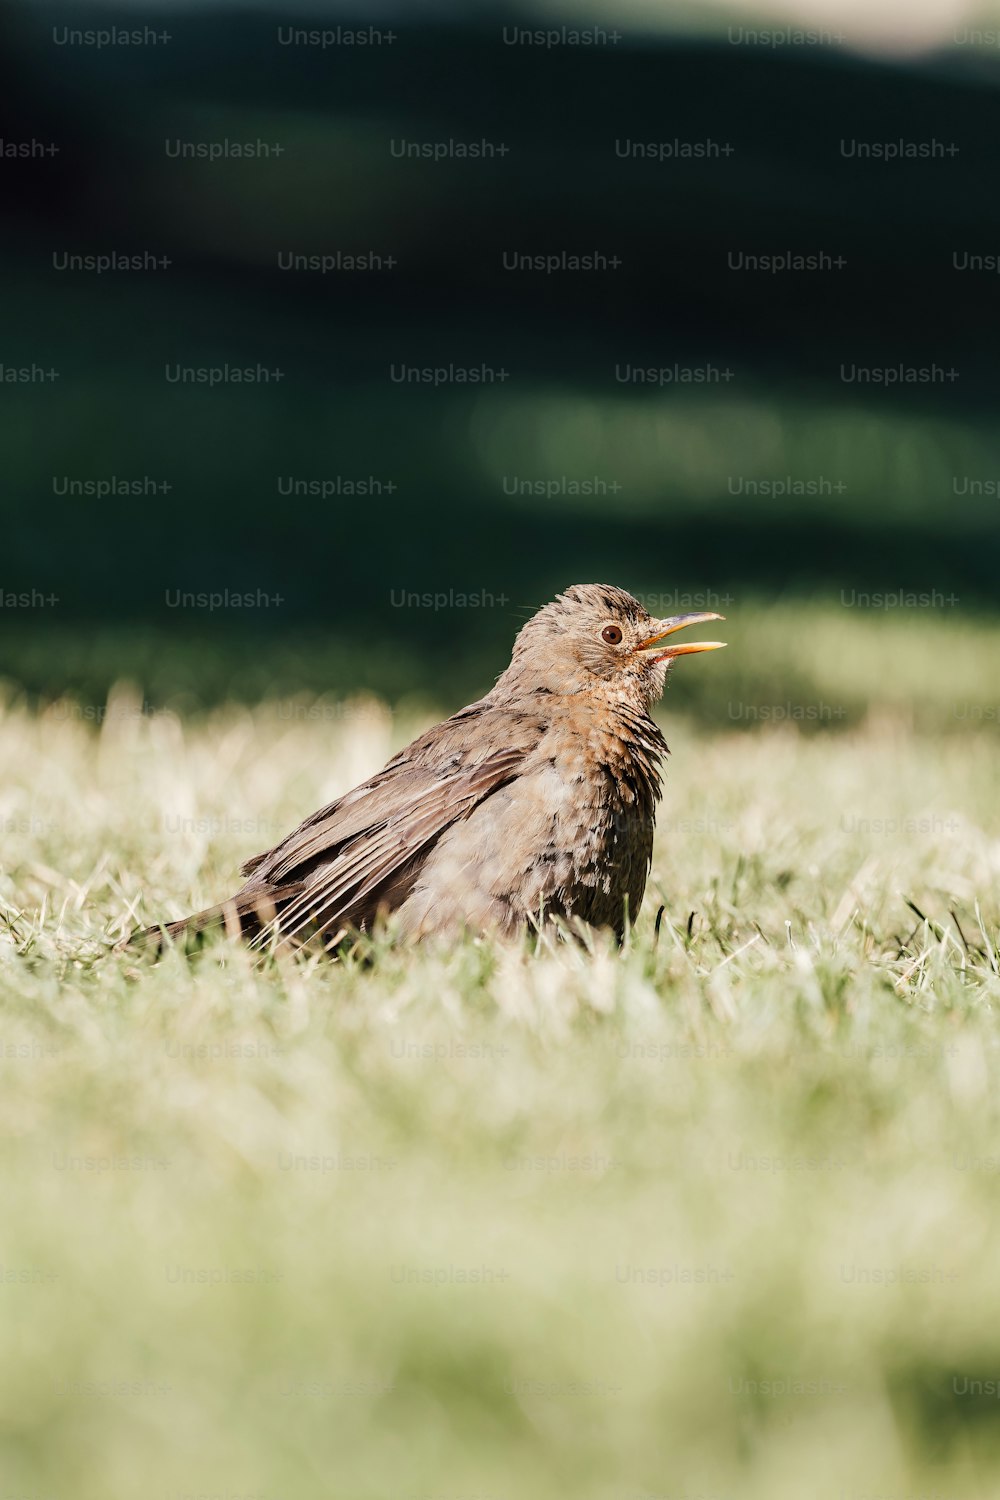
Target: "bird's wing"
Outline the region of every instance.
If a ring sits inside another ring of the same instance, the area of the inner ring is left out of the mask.
[[[523,765],[529,746],[521,733],[515,743],[491,750],[481,742],[478,749],[449,748],[447,735],[426,746],[427,736],[410,747],[372,779],[314,815],[271,851],[248,863],[252,873],[246,889],[266,902],[283,903],[274,927],[285,938],[293,938],[305,928],[327,932],[336,923],[357,922],[377,909],[379,896],[403,870],[431,847],[448,827],[468,816],[481,801],[512,779]]]

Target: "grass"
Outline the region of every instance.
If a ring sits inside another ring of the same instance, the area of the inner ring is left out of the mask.
[[[228,944],[149,967],[107,950],[121,922],[175,916],[228,892],[237,863],[379,763],[418,726],[370,699],[228,706],[193,720],[140,712],[141,698],[121,688],[98,719],[65,701],[39,714],[12,700],[0,720],[0,904],[2,1261],[0,1493],[49,1500],[165,1496],[644,1500],[894,1496],[984,1500],[1000,1491],[1000,1295],[994,1266],[1000,1133],[1000,788],[995,721],[981,716],[915,735],[898,682],[919,686],[914,655],[891,677],[892,647],[873,629],[859,670],[872,700],[861,723],[706,725],[684,715],[696,670],[704,695],[711,663],[678,671],[665,714],[672,755],[648,900],[626,949],[464,943],[405,952],[380,939],[342,966],[286,963],[263,971]],[[928,632],[925,665],[933,693],[988,698],[950,637],[936,648]]]

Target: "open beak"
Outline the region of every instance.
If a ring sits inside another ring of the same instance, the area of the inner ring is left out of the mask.
[[[708,612],[695,612],[655,621],[655,632],[640,643],[638,650],[649,651],[650,659],[658,662],[687,654],[692,654],[722,648],[727,643],[715,641],[701,641],[675,645],[660,651],[649,650],[675,632],[692,625],[726,618],[720,614]]]

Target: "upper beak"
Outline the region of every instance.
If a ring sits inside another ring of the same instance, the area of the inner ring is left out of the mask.
[[[722,615],[710,612],[695,612],[655,621],[655,632],[640,643],[638,649],[645,650],[655,646],[669,635],[688,626],[714,620],[725,619]],[[658,661],[669,659],[685,654],[690,654],[722,648],[727,643],[715,641],[699,641],[669,647],[661,651],[651,652],[651,659]]]

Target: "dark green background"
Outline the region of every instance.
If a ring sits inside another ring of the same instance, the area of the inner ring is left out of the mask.
[[[351,24],[350,15],[7,8],[0,80],[0,135],[59,142],[57,157],[1,163],[7,215],[1,362],[59,368],[55,384],[3,385],[7,508],[0,587],[58,595],[57,606],[3,612],[0,673],[34,693],[100,695],[119,674],[190,702],[298,688],[477,691],[501,665],[520,618],[569,582],[602,579],[643,591],[712,591],[758,609],[787,594],[837,604],[842,590],[904,588],[954,593],[963,612],[995,609],[1000,497],[955,494],[955,482],[1000,477],[997,419],[998,276],[953,270],[952,252],[998,253],[998,64],[962,48],[907,64],[866,60],[840,47],[768,49],[628,34],[616,47],[543,51],[503,45],[501,25],[528,16],[397,24],[391,47],[320,50],[276,45],[276,25]],[[394,386],[389,363],[504,366],[510,379],[486,390]],[[503,250],[617,253],[616,273],[540,276],[503,272]],[[171,33],[168,46],[98,50],[54,46],[53,26],[146,25]],[[52,253],[150,250],[172,258],[168,271],[97,276],[53,270]],[[167,384],[165,364],[280,366],[279,386],[202,389]],[[706,364],[733,370],[729,384],[652,390],[615,382],[615,365]],[[280,160],[207,163],[168,159],[165,138],[281,141]],[[583,479],[596,471],[621,488],[597,499],[513,499],[503,493],[503,474]],[[768,276],[729,271],[729,250],[842,254],[842,271]],[[278,271],[276,254],[337,251],[393,254],[392,272],[310,275]],[[488,162],[393,160],[390,139],[504,141],[509,154]],[[615,139],[729,141],[728,159],[655,163],[617,159]],[[276,478],[390,478],[397,489],[374,499],[282,499]],[[843,383],[841,364],[957,369],[956,380],[889,390]],[[98,499],[53,494],[53,476],[166,480],[169,494]],[[841,139],[955,143],[944,159],[891,163],[844,158]],[[166,592],[228,589],[282,596],[268,610],[170,610]],[[842,493],[779,498],[731,494],[725,479],[788,476],[841,482]],[[398,592],[485,590],[510,602],[483,610],[396,608]]]

